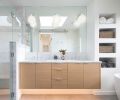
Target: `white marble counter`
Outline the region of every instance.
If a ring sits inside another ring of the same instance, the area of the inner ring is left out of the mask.
[[[102,63],[100,61],[96,61],[84,60],[26,60],[24,61],[20,61],[20,63]]]

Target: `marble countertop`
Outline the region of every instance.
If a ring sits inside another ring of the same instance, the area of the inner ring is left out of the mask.
[[[102,63],[100,61],[96,61],[84,60],[26,60],[24,61],[20,61],[20,63]]]

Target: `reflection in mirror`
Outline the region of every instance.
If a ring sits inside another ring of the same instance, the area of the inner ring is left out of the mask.
[[[40,46],[40,50],[42,50],[42,52],[50,52],[51,40],[51,34],[44,33],[40,33],[40,41],[41,45]]]
[[[69,53],[79,55],[82,57],[83,57],[86,51],[86,7],[26,7],[26,14],[27,24],[26,28],[28,29],[27,31],[29,34],[29,41],[28,39],[30,46],[30,50],[32,54],[36,54],[36,58],[37,56],[39,59],[39,54],[41,54],[41,55],[46,53],[51,55],[58,54],[60,49],[66,50],[67,54]]]

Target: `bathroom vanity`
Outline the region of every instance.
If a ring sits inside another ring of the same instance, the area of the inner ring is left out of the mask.
[[[20,71],[19,73],[20,83],[20,89],[100,89],[101,85],[101,64],[100,62],[90,61],[69,60],[51,60],[47,61],[48,60],[44,61],[24,61],[19,63],[19,67]]]

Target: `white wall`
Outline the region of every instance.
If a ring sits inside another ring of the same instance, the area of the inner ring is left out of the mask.
[[[88,50],[92,51],[91,52],[91,56],[89,51],[88,53],[90,57],[88,58],[92,59],[99,60],[99,55],[98,57],[99,49],[98,51],[99,47],[98,40],[99,29],[98,31],[99,24],[98,24],[99,22],[98,17],[99,19],[99,14],[106,14],[113,13],[111,14],[115,13],[117,18],[117,29],[116,31],[117,37],[116,41],[117,39],[117,49],[116,53],[117,51],[116,59],[117,63],[116,61],[116,67],[118,68],[102,69],[101,70],[101,90],[97,91],[98,92],[101,94],[113,94],[115,93],[114,84],[114,73],[117,72],[120,67],[120,10],[119,3],[120,5],[120,0],[93,0],[93,2],[90,2],[92,3],[88,5],[88,25],[87,23],[88,27],[88,37],[87,41],[88,45],[87,44]]]
[[[95,6],[94,2],[90,2],[88,6],[87,7],[87,51],[88,59],[90,60],[94,60],[95,56]]]

